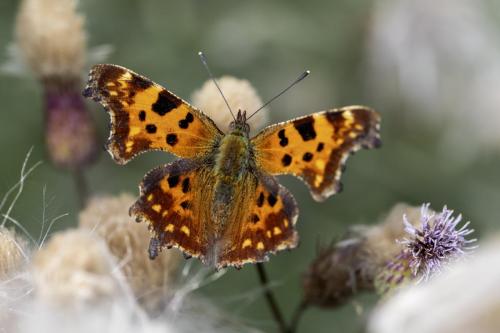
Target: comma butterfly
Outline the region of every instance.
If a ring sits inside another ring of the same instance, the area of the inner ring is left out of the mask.
[[[307,184],[314,199],[320,202],[341,190],[340,178],[343,167],[349,155],[361,148],[374,148],[380,145],[379,130],[380,115],[368,107],[352,106],[319,112],[267,127],[251,139],[245,110],[239,110],[227,133],[223,133],[208,116],[156,83],[123,67],[101,63],[91,68],[88,84],[82,95],[100,102],[111,116],[111,133],[106,147],[116,163],[125,164],[138,154],[151,150],[161,150],[177,155],[180,159],[147,172],[140,186],[140,197],[129,210],[138,222],[146,219],[153,234],[149,249],[150,258],[156,257],[161,249],[175,247],[183,251],[186,256],[199,258],[203,263],[219,268],[229,266],[240,267],[244,264],[267,261],[268,254],[297,247],[298,236],[294,227],[298,216],[298,206],[292,194],[278,182],[274,175],[289,174],[299,177]]]

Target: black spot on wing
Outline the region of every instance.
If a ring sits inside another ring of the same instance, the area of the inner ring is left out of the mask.
[[[325,143],[321,142],[319,143],[318,144],[318,145],[316,149],[317,152],[321,152],[324,148],[324,144]]]
[[[129,84],[136,90],[144,90],[152,86],[152,82],[151,81],[137,75],[133,75],[131,79],[129,80]],[[130,96],[128,97],[132,97],[134,96]],[[132,95],[135,95],[135,91],[134,94]]]
[[[272,207],[276,204],[277,200],[276,196],[274,196],[274,195],[270,193],[268,197],[268,202],[271,207]]]
[[[153,124],[147,124],[146,126],[146,130],[149,134],[153,134],[156,133],[157,129],[157,127]]]
[[[145,121],[146,119],[146,112],[143,110],[142,109],[139,113],[139,120],[141,121]]]
[[[170,188],[172,188],[176,187],[179,182],[179,176],[169,176],[167,179],[167,181],[169,185]]]
[[[281,161],[283,166],[285,166],[285,167],[290,165],[292,161],[292,156],[288,154],[285,154],[282,159]]]
[[[285,129],[281,129],[278,133],[278,136],[280,140],[279,144],[283,147],[287,146],[288,144],[288,139],[285,135]]]
[[[313,156],[313,154],[309,152],[305,152],[307,153],[304,153],[303,158],[302,156],[303,161],[308,162],[312,160]]]
[[[262,207],[264,202],[264,194],[261,192],[257,200],[257,205],[258,207]]]
[[[166,91],[160,91],[160,92],[156,101],[152,106],[153,111],[161,116],[163,116],[167,113],[178,107],[182,103],[180,99],[174,96]]]
[[[182,185],[182,191],[183,193],[187,193],[189,190],[189,186],[190,182],[189,177],[187,177],[183,180]]]
[[[177,135],[175,134],[168,134],[166,137],[166,141],[170,146],[174,146],[178,141]]]
[[[185,129],[186,129],[190,126],[188,125],[194,121],[194,117],[189,111],[184,119],[180,119],[178,123],[180,128]]]
[[[314,118],[312,116],[297,120],[294,122],[294,126],[301,136],[304,141],[307,141],[312,140],[316,138],[316,133],[314,127]]]
[[[260,221],[260,219],[258,215],[257,214],[253,214],[251,218],[251,220],[254,224]]]

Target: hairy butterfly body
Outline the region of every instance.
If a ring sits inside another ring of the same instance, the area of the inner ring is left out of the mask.
[[[188,256],[197,257],[204,263],[219,268],[227,266],[241,267],[244,263],[267,261],[268,254],[296,247],[299,238],[294,227],[298,214],[297,203],[289,191],[278,183],[274,175],[291,174],[303,180],[309,187],[314,199],[321,201],[340,190],[341,171],[349,154],[361,148],[371,148],[379,146],[379,115],[371,109],[360,106],[353,106],[316,113],[267,127],[251,139],[245,111],[239,111],[227,134],[221,132],[210,118],[164,88],[129,70],[115,65],[97,65],[92,68],[84,95],[100,102],[111,115],[111,133],[107,146],[112,157],[120,164],[124,164],[140,153],[151,150],[162,150],[177,155],[180,159],[152,170],[144,178],[140,186],[140,196],[129,212],[139,221],[146,220],[153,235],[148,252],[151,258],[156,257],[162,248],[178,247]]]

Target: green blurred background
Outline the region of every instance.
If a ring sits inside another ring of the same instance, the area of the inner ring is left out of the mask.
[[[351,224],[375,224],[397,201],[417,205],[428,201],[435,210],[447,205],[471,220],[479,238],[497,231],[500,218],[500,178],[498,174],[500,138],[500,104],[492,103],[475,108],[476,100],[499,101],[500,75],[493,75],[499,67],[498,46],[499,18],[500,5],[495,0],[473,3],[445,1],[440,9],[428,1],[412,6],[408,1],[326,0],[298,1],[239,1],[83,0],[78,6],[86,18],[90,47],[109,43],[114,50],[106,61],[128,67],[153,79],[186,99],[208,79],[196,53],[203,49],[216,76],[227,74],[250,80],[265,101],[305,69],[311,69],[312,75],[289,93],[272,104],[270,117],[273,123],[328,108],[354,104],[369,105],[381,113],[383,146],[380,150],[363,151],[350,158],[343,179],[344,191],[323,203],[314,202],[304,184],[288,176],[280,179],[292,192],[301,206],[298,227],[301,239],[300,248],[272,257],[267,266],[280,304],[288,318],[301,296],[301,275],[315,255],[318,246],[339,238]],[[30,178],[12,214],[35,236],[39,233],[42,216],[42,190],[45,185],[50,203],[46,212],[49,218],[64,213],[70,214],[54,226],[52,231],[76,225],[78,207],[74,184],[70,175],[54,168],[45,157],[41,87],[33,78],[4,75],[0,76],[0,193],[4,193],[17,181],[23,159],[30,147],[34,147],[32,161],[45,161]],[[272,332],[274,324],[261,294],[254,267],[246,265],[241,271],[231,270],[220,279],[201,290],[214,302],[250,325]],[[106,152],[101,151],[100,160],[86,173],[92,193],[138,192],[137,187],[145,172],[157,165],[172,160],[166,154],[152,153],[141,156],[125,166],[116,165]],[[303,331],[324,332],[360,332],[373,297],[362,297],[356,301],[366,310],[359,314],[352,303],[335,310],[310,309],[300,325]],[[7,61],[6,48],[12,39],[18,1],[3,0],[0,4],[0,44],[3,61]],[[489,61],[484,61],[483,43],[470,45],[481,57],[464,54],[468,44],[459,42],[473,29],[472,38],[491,41]],[[108,117],[97,104],[88,102],[97,123],[102,144],[107,136]],[[434,61],[432,86],[426,80],[428,67],[418,62],[418,54],[404,47],[425,48]],[[486,87],[492,96],[483,97],[478,73],[491,73]],[[440,15],[450,11],[458,15],[457,19],[446,18],[443,24],[450,23],[449,30],[442,30]],[[470,10],[480,19],[465,21],[460,31],[460,15],[470,16]],[[462,115],[472,113],[488,127]],[[467,104],[467,111],[456,110]],[[431,93],[419,95],[428,88]],[[406,68],[410,75],[401,75]],[[398,37],[406,40],[398,44]]]

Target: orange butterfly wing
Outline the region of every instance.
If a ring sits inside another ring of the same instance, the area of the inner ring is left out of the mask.
[[[247,173],[241,184],[235,186],[241,186],[241,191],[235,191],[232,204],[226,207],[227,223],[224,227],[214,215],[220,213],[213,205],[214,201],[216,177],[211,169],[195,161],[182,159],[153,170],[146,175],[140,186],[141,196],[130,209],[131,215],[135,216],[138,222],[145,220],[153,234],[150,244],[149,253],[151,258],[155,258],[164,247],[176,247],[183,251],[186,256],[199,258],[203,263],[213,266],[217,269],[228,266],[241,267],[244,263],[267,261],[269,253],[275,253],[281,250],[295,248],[299,239],[294,227],[298,214],[297,205],[292,195],[271,176],[262,175],[258,177],[251,173]]]
[[[239,267],[246,263],[251,263],[267,261],[270,253],[274,254],[279,251],[296,247],[298,243],[298,235],[294,227],[298,216],[298,206],[293,196],[285,187],[281,186],[273,176],[263,174],[257,175],[249,174],[246,179],[241,194],[234,198],[236,208],[231,215],[231,221],[218,245],[222,249],[217,254],[216,267],[234,266]]]
[[[292,174],[302,179],[309,187],[313,198],[318,201],[322,201],[341,190],[340,178],[344,164],[350,154],[362,148],[371,148],[380,146],[379,127],[380,117],[376,112],[368,108],[360,106],[351,106],[320,112],[267,127],[251,140],[254,146],[256,163],[259,168],[273,175],[284,174]]]
[[[144,178],[140,186],[140,197],[130,209],[130,214],[135,217],[138,222],[146,220],[153,234],[150,244],[149,253],[151,258],[155,258],[163,247],[176,247],[183,251],[186,255],[200,258],[203,262],[209,248],[206,229],[209,222],[209,211],[206,206],[207,201],[203,196],[209,196],[214,187],[209,187],[202,193],[203,184],[207,179],[208,170],[202,167],[196,162],[191,160],[181,159],[166,165],[158,167],[150,171]]]
[[[90,72],[88,84],[83,94],[101,103],[109,111],[111,118],[111,132],[107,146],[109,152],[118,163],[125,164],[136,155],[149,150],[160,150],[167,151],[181,157],[194,158],[209,152],[222,133],[216,126],[213,121],[204,114],[159,85],[142,76],[122,67],[108,64],[101,64],[93,67]]]

